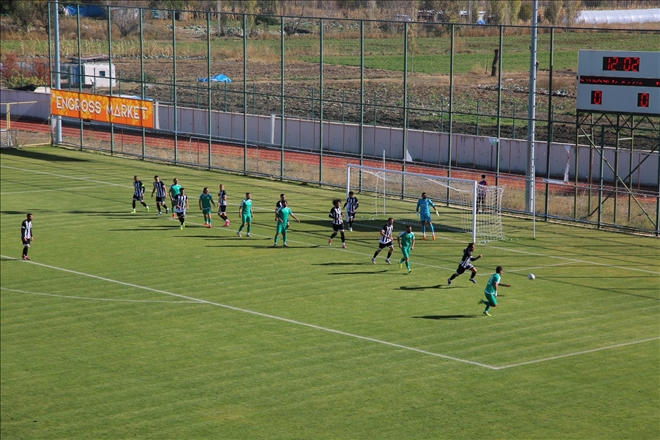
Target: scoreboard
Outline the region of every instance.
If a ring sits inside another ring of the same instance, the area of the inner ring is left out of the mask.
[[[660,115],[660,52],[601,51],[585,50],[580,50],[578,57],[577,109],[607,113],[618,113],[648,115]]]

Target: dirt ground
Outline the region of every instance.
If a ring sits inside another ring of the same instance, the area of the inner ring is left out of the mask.
[[[453,131],[457,133],[497,136],[496,114],[498,97],[497,78],[486,74],[471,73],[454,77],[454,108]],[[411,73],[408,78],[409,113],[408,128],[447,132],[449,128],[449,76]],[[385,126],[400,126],[404,125],[403,100],[403,80],[401,72],[375,69],[364,69],[364,123]],[[360,68],[347,66],[323,65],[323,120],[360,123]],[[288,62],[285,66],[285,114],[289,116],[318,119],[321,108],[319,104],[320,69],[318,63]],[[280,114],[280,64],[247,62],[247,112],[251,114]],[[527,73],[503,74],[501,100],[502,112],[500,137],[526,139],[527,95],[528,77]],[[575,72],[554,72],[552,104],[554,110],[552,139],[556,142],[574,143],[576,134],[574,109],[576,88]],[[244,112],[243,60],[225,61],[211,64],[211,75],[223,73],[234,81],[230,84],[212,83],[211,108],[228,111]],[[176,67],[176,105],[206,109],[208,100],[206,83],[196,81],[198,77],[208,77],[206,60],[178,60]],[[174,92],[170,84],[173,73],[172,59],[145,60],[144,67],[146,82],[145,95],[161,102],[173,102]],[[548,140],[548,71],[543,71],[538,74],[537,91],[537,113],[536,140]],[[140,94],[140,64],[135,60],[117,60],[116,65],[120,76],[122,93]],[[657,133],[636,131],[634,147],[650,150],[658,146]],[[616,145],[616,136],[613,130],[607,130],[605,142],[608,146]],[[629,143],[621,143],[622,148],[629,148]]]

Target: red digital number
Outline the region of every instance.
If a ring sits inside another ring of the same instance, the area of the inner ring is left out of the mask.
[[[625,58],[623,67],[624,71],[635,71],[635,72],[639,71],[639,58]]]
[[[649,93],[638,93],[637,105],[638,107],[647,108],[649,107],[650,100]]]
[[[591,104],[594,105],[602,105],[602,91],[598,90],[594,90],[592,91],[591,92]]]
[[[618,57],[608,57],[607,60],[607,70],[611,70],[613,71],[617,70],[618,61]]]

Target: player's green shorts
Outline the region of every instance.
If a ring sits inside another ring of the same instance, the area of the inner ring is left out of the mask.
[[[252,217],[249,215],[243,214],[242,217],[242,223],[251,223]]]
[[[279,234],[285,234],[287,230],[287,225],[284,223],[278,222],[278,223],[276,227],[276,235]]]
[[[402,253],[404,258],[408,259],[410,254],[411,248],[407,247],[402,247],[404,248],[401,248]]]
[[[210,215],[211,213],[211,209],[210,207],[208,208],[203,208],[202,211],[204,215]]]
[[[497,300],[495,295],[493,294],[484,292],[485,296],[487,300],[491,305],[495,305],[497,304]]]

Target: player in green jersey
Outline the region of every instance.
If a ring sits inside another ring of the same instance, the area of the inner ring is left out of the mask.
[[[485,296],[487,300],[480,300],[478,304],[485,304],[486,306],[485,311],[484,309],[483,314],[487,316],[491,316],[488,312],[491,307],[496,307],[497,301],[498,286],[511,287],[511,284],[501,283],[501,276],[503,269],[501,266],[497,266],[496,273],[491,276],[488,282],[484,291]]]
[[[274,243],[273,247],[277,247],[278,234],[281,234],[283,239],[283,247],[287,247],[287,233],[289,217],[291,217],[299,223],[300,221],[292,212],[288,206],[288,202],[285,200],[281,202],[281,206],[277,212],[277,220],[276,233],[274,239]]]
[[[412,225],[406,225],[406,231],[402,232],[397,238],[398,244],[402,252],[403,256],[399,262],[399,265],[402,269],[404,261],[409,274],[411,271],[409,259],[410,253],[414,248],[415,242],[415,236],[412,230]]]
[[[169,188],[168,193],[169,191],[169,195],[172,205],[172,218],[176,217],[175,209],[177,196],[179,195],[181,187],[178,182],[178,178],[174,178],[173,183]]]
[[[245,224],[247,224],[247,236],[251,238],[251,221],[253,216],[251,195],[249,192],[247,192],[245,198],[239,206],[239,216],[242,222],[237,232],[237,236],[241,237],[241,232]]]
[[[199,207],[203,214],[204,218],[204,226],[207,227],[212,228],[211,205],[216,206],[212,196],[209,192],[209,188],[205,187],[199,197]]]

